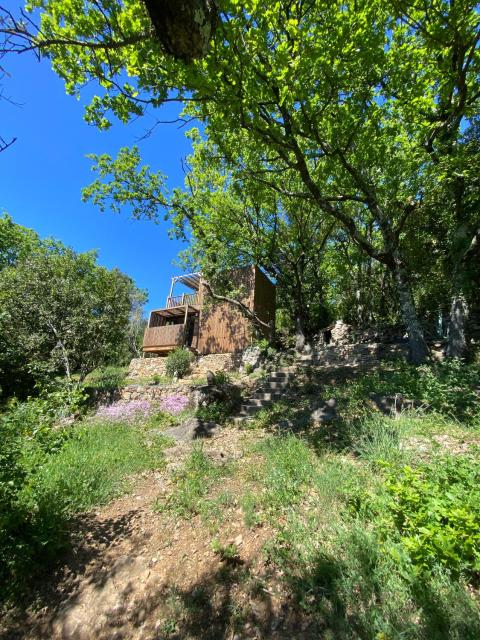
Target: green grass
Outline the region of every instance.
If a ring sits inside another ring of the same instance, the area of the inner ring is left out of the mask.
[[[480,636],[480,609],[477,590],[480,565],[480,515],[478,504],[479,435],[468,416],[461,422],[449,413],[412,413],[390,418],[372,410],[344,415],[334,427],[327,426],[311,434],[278,433],[274,423],[284,417],[285,406],[279,402],[256,423],[268,433],[255,447],[249,459],[250,470],[243,465],[244,476],[254,484],[247,487],[239,501],[246,526],[255,528],[260,523],[268,524],[274,532],[265,549],[268,566],[279,574],[294,602],[317,627],[319,636],[340,639],[386,640],[390,638],[472,640]],[[329,429],[342,430],[340,445],[325,437]],[[300,397],[298,410],[290,405],[289,414],[304,410],[304,397]],[[437,442],[437,435],[447,439],[445,447]],[[459,454],[456,444],[468,447]]]
[[[79,430],[77,436],[71,440],[55,455],[48,458],[38,471],[32,477],[26,488],[27,492],[31,494],[40,511],[48,511],[54,504],[56,510],[69,515],[105,503],[128,488],[128,477],[141,471],[163,467],[163,449],[166,441],[156,436],[152,436],[140,427],[109,422],[110,423],[94,423]]]
[[[107,502],[129,489],[133,475],[146,470],[162,468],[164,464],[163,449],[168,441],[137,425],[93,422],[77,427],[72,427],[70,436],[59,449],[47,450],[30,437],[13,441],[15,445],[10,454],[15,454],[16,471],[9,481],[9,492],[2,491],[0,505],[0,579],[9,586],[2,592],[2,599],[14,596],[27,586],[26,575],[30,577],[52,566],[69,544],[72,518],[77,514]]]
[[[219,497],[212,498],[209,493],[215,482],[231,474],[233,469],[229,464],[218,464],[210,459],[205,453],[201,444],[194,446],[191,453],[186,461],[173,477],[174,489],[166,498],[158,498],[155,508],[160,511],[169,511],[180,517],[184,518],[200,514],[206,519],[219,513],[219,506],[229,504],[229,494],[221,493]]]

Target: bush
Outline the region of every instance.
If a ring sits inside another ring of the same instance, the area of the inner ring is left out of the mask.
[[[216,385],[221,385],[230,383],[231,379],[228,373],[220,370],[214,373],[213,383]]]
[[[470,575],[480,571],[480,466],[479,461],[466,457],[445,456],[433,462],[423,465],[416,469],[406,466],[400,471],[391,470],[387,478],[387,490],[392,499],[388,505],[393,517],[393,521],[400,535],[402,544],[408,552],[414,564],[423,569],[428,570],[439,564],[456,574],[463,572]]]
[[[231,405],[219,401],[215,401],[206,406],[199,407],[196,412],[196,416],[201,420],[207,422],[214,422],[218,424],[223,424],[232,413],[232,409]]]
[[[185,348],[177,348],[168,354],[166,360],[166,372],[167,376],[172,377],[176,376],[180,378],[188,374],[190,370],[191,364],[194,357],[191,351]]]
[[[431,572],[441,568],[456,576],[461,574],[471,577],[480,572],[480,466],[477,458],[465,456],[440,456],[431,462],[424,463],[416,467],[386,464],[385,491],[383,495],[373,496],[367,491],[352,492],[350,499],[356,513],[377,524],[379,538],[386,544],[390,541],[396,541],[407,555],[412,566],[417,573]],[[394,555],[399,559],[397,550]]]

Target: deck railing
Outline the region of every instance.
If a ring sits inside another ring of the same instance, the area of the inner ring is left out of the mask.
[[[171,326],[166,326],[147,328],[145,330],[143,342],[143,348],[159,347],[182,346],[184,339],[184,325],[169,325]]]
[[[199,297],[198,292],[191,294],[182,294],[178,296],[171,296],[167,298],[166,308],[176,307],[188,305],[195,305],[199,303]]]

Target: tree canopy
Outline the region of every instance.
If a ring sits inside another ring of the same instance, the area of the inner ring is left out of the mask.
[[[128,357],[131,348],[130,325],[132,314],[138,315],[138,305],[145,301],[145,294],[137,289],[131,279],[117,270],[109,270],[98,265],[95,251],[79,254],[56,241],[41,241],[36,234],[14,223],[10,217],[2,217],[0,221],[0,261],[9,256],[9,262],[0,272],[0,389],[6,394],[31,392],[35,384],[45,382],[58,374],[70,376],[76,372],[82,376],[100,365],[123,362]]]

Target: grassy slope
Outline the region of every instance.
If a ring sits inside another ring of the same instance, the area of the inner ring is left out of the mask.
[[[278,429],[279,418],[294,423],[318,392],[333,391],[319,380],[300,385],[295,403],[279,404],[261,414],[250,427],[258,429],[255,445],[248,448],[241,463],[216,468],[200,449],[195,449],[184,467],[174,477],[174,491],[159,504],[184,519],[199,513],[212,534],[212,547],[227,562],[239,552],[231,540],[222,540],[222,529],[230,517],[230,505],[240,503],[247,528],[268,527],[272,532],[264,548],[264,559],[271,572],[262,587],[271,591],[273,576],[278,576],[291,604],[308,623],[310,631],[326,638],[361,638],[376,640],[391,638],[439,638],[472,639],[480,637],[480,612],[478,592],[480,541],[480,482],[478,414],[478,399],[470,394],[469,378],[446,396],[439,393],[440,381],[433,380],[427,371],[427,384],[415,381],[418,393],[430,394],[431,403],[444,412],[414,413],[395,418],[380,415],[364,399],[368,390],[385,390],[385,386],[413,385],[412,372],[402,370],[335,385],[341,408],[338,421],[314,430],[301,419],[299,429]],[[463,423],[452,416],[457,401],[463,405]],[[224,477],[231,478],[226,492]]]
[[[480,502],[478,397],[472,387],[478,370],[417,370],[400,366],[352,379],[321,379],[312,374],[308,380],[300,380],[295,398],[261,413],[249,427],[243,458],[224,461],[209,457],[207,446],[195,445],[184,463],[174,471],[169,491],[158,497],[153,510],[178,522],[200,521],[199,536],[209,537],[211,548],[226,565],[211,593],[221,592],[224,573],[246,592],[271,593],[280,590],[289,611],[306,627],[302,637],[378,640],[401,638],[469,640],[480,637],[480,611],[478,594]],[[145,469],[162,468],[164,441],[151,433],[161,427],[163,418],[136,425],[91,423],[52,454],[29,457],[35,471],[22,491],[18,505],[19,512],[37,513],[22,530],[13,561],[23,554],[25,562],[16,569],[30,568],[42,548],[42,561],[55,556],[65,542],[70,519],[80,511],[102,504],[127,489],[129,477]],[[240,506],[245,530],[263,532],[262,571],[254,576],[240,564],[241,544],[225,534]],[[428,403],[431,410],[394,418],[381,415],[367,399],[370,392],[398,392]],[[191,612],[173,595],[164,601],[164,637],[175,636],[185,618],[193,615],[195,628],[206,629],[211,622],[193,602]],[[214,627],[209,637],[230,637],[248,616],[246,598],[234,599],[220,611],[222,635],[215,636]],[[339,416],[333,423],[315,427],[305,419],[317,399],[335,395],[339,402]]]

